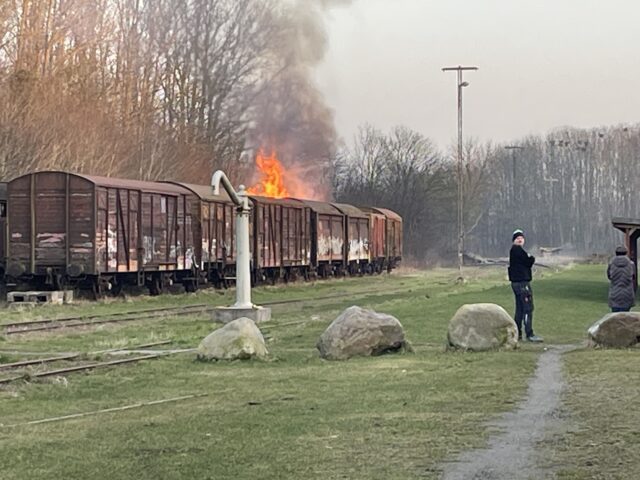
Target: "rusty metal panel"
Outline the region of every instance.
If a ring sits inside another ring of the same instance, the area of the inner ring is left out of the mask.
[[[118,224],[117,220],[118,216],[118,211],[117,200],[118,190],[110,187],[107,191],[107,226],[106,239],[107,251],[106,270],[111,272],[118,271],[118,244],[117,240],[118,230]]]
[[[282,206],[282,226],[281,230],[282,234],[281,242],[282,246],[282,264],[285,266],[304,266],[309,265],[309,223],[308,208],[300,204],[289,204]]]
[[[263,252],[265,248],[265,223],[264,206],[256,202],[254,203],[250,217],[251,221],[250,232],[252,233],[250,245],[252,246],[252,254],[253,268],[258,269],[262,268],[262,262]]]
[[[63,274],[69,266],[79,267],[80,271],[90,274],[93,269],[94,249],[93,187],[91,183],[77,176],[63,172],[40,172],[19,177],[10,183],[9,191],[10,251],[11,262],[20,264],[22,272],[44,274],[49,266]]]
[[[21,265],[28,271],[30,271],[31,257],[31,183],[32,175],[30,174],[12,180],[8,185],[8,222],[7,265],[13,262]]]
[[[369,260],[369,233],[368,220],[366,219],[353,218],[349,217],[348,224],[348,261],[354,261]]]
[[[387,255],[386,251],[387,251],[385,240],[386,234],[386,220],[384,216],[378,214],[372,213],[371,218],[372,229],[370,247],[371,255],[373,259],[380,258],[385,258]]]
[[[310,200],[303,199],[305,200],[296,200],[302,203],[311,208],[311,210],[319,215],[328,215],[343,216],[342,212],[333,205],[329,203]]]
[[[317,217],[317,258],[318,262],[323,261],[335,262],[337,261],[344,262],[344,216],[318,214]]]
[[[389,260],[398,259],[402,257],[402,222],[392,218],[387,218],[387,240],[389,247]]]
[[[381,260],[387,257],[386,232],[386,216],[377,209],[369,207],[357,207],[367,214],[369,225],[369,240],[368,244],[370,260],[373,261],[377,259]]]
[[[163,183],[175,185],[183,187],[187,189],[200,199],[208,203],[232,203],[226,191],[221,187],[219,195],[214,195],[212,186],[191,184],[182,182],[167,181],[162,182]]]
[[[254,197],[254,214],[256,227],[254,232],[254,236],[256,241],[254,248],[254,261],[257,268],[271,268],[281,266],[281,240],[282,235],[281,222],[281,207],[274,202],[264,202],[260,197]]]
[[[115,178],[80,174],[72,174],[85,179],[97,186],[108,188],[130,190],[149,193],[155,193],[175,196],[187,194],[189,193],[187,189],[179,184],[175,184],[170,182],[151,182],[136,180]]]
[[[331,255],[333,261],[344,261],[345,227],[344,229],[345,217],[337,217],[333,216],[331,222]]]
[[[142,193],[141,198],[141,219],[142,217],[141,226],[141,244],[143,269],[147,264],[151,264],[153,260],[153,240],[152,217],[152,196],[148,193]]]
[[[152,263],[155,265],[161,265],[166,263],[167,259],[167,205],[166,198],[155,194],[152,197],[152,209],[153,223],[152,242],[153,248]]]
[[[297,259],[296,252],[296,210],[284,207],[286,208],[282,208],[282,241],[281,239],[282,246],[282,257],[283,265],[288,265],[295,264]]]
[[[304,208],[303,213],[303,226],[304,228],[302,240],[302,253],[305,260],[305,264],[310,265],[312,261],[312,244],[311,240],[312,236],[311,210],[308,208]]]
[[[216,243],[215,247],[216,255],[216,260],[222,262],[226,261],[226,257],[224,249],[225,228],[224,227],[224,204],[216,204],[216,216],[215,220],[216,228],[216,235],[215,233]]]
[[[108,241],[108,221],[107,216],[108,196],[107,189],[102,187],[98,187],[95,192],[96,198],[96,221],[95,244],[96,273],[107,271],[107,257],[108,249],[107,245]]]
[[[184,240],[188,245],[185,255],[189,257],[189,251],[192,258],[185,258],[185,263],[189,269],[193,260],[203,269],[207,263],[233,263],[235,258],[234,250],[235,244],[234,228],[235,228],[234,208],[226,192],[222,189],[219,195],[214,195],[211,186],[198,185],[179,182],[168,181],[163,183],[175,185],[187,189],[193,198],[194,208],[188,210],[191,216],[185,217],[185,222],[191,225],[193,221],[193,227],[185,226],[190,232],[192,230],[191,240]],[[198,239],[197,245],[193,245],[193,239]]]
[[[391,210],[383,208],[376,207],[372,209],[375,210],[386,216],[386,218],[392,219],[393,220],[399,223],[402,223],[402,217],[395,212]]]
[[[223,207],[224,214],[223,223],[223,255],[225,258],[226,263],[235,263],[235,241],[234,226],[235,224],[234,209],[233,205],[224,204]]]
[[[64,268],[67,262],[66,251],[66,209],[67,181],[66,174],[49,172],[35,174],[35,189],[33,197],[35,210],[35,244],[31,247],[35,253],[35,260],[36,270],[40,267],[56,266]]]
[[[368,218],[365,212],[359,208],[348,204],[338,203],[332,203],[331,205],[338,209],[342,213],[352,218]]]
[[[196,257],[201,268],[204,268],[205,263],[209,263],[216,254],[212,253],[216,250],[212,244],[212,228],[215,228],[215,205],[213,205],[208,202],[200,202],[200,222],[195,222],[200,224],[199,233],[195,238],[201,238],[201,242],[196,245]]]
[[[167,197],[167,226],[168,248],[168,262],[172,263],[177,268],[178,252],[180,248],[177,233],[177,201],[176,197]]]
[[[94,204],[94,185],[82,178],[71,175],[67,178],[69,182],[68,203],[69,214],[68,229],[68,265],[73,265],[76,271],[92,274],[95,272],[95,253]]]
[[[318,215],[317,226],[317,233],[316,237],[317,245],[317,258],[318,262],[327,261],[332,261],[332,246],[331,223],[331,216]]]
[[[344,214],[337,208],[333,205],[329,203],[306,200],[296,200],[302,203],[310,211],[306,214],[308,219],[308,231],[309,239],[307,256],[310,260],[310,263],[316,266],[321,263],[332,262],[339,262],[344,263],[345,259],[344,250]]]
[[[136,191],[129,191],[129,233],[128,231],[129,265],[131,271],[138,271],[139,267],[141,267],[141,256],[139,250],[141,244],[140,231],[140,192]]]
[[[202,232],[206,227],[202,222],[201,203],[197,197],[191,194],[172,196],[167,198],[167,205],[169,253],[170,268],[190,270],[194,267],[202,268]]]
[[[310,233],[311,223],[310,208],[305,202],[294,199],[276,199],[258,196],[251,196],[254,207],[253,217],[257,225],[255,231],[256,241],[254,247],[258,253],[255,259],[260,268],[267,267],[296,266],[309,265],[311,261]],[[333,213],[339,213],[329,205],[329,211]],[[317,201],[320,209],[327,205]]]
[[[194,235],[192,217],[192,208],[199,208],[197,204],[187,202],[186,208],[184,203],[187,197],[179,195],[143,192],[141,196],[141,237],[140,242],[143,267],[148,269],[172,271],[178,269],[190,269],[195,258],[193,241]]]
[[[370,222],[369,218],[365,217],[357,219],[358,238],[355,250],[351,249],[352,255],[356,257],[359,261],[370,261]]]
[[[368,261],[370,259],[369,250],[369,217],[367,213],[356,207],[346,204],[334,203],[332,205],[343,213],[347,219],[346,240],[346,246],[348,261],[351,262]]]
[[[126,272],[130,270],[129,259],[129,250],[128,246],[129,240],[129,216],[130,212],[129,205],[129,190],[119,188],[116,192],[116,226],[117,248],[117,270],[120,272]]]

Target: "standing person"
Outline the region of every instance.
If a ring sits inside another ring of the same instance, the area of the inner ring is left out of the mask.
[[[543,342],[542,338],[535,335],[533,331],[533,295],[530,283],[532,279],[532,273],[531,269],[535,261],[535,257],[528,254],[524,249],[525,239],[523,230],[518,229],[513,232],[512,239],[513,244],[510,251],[508,273],[515,299],[516,308],[515,315],[515,321],[518,328],[519,340],[522,340],[522,334],[523,322],[527,341],[534,342]]]
[[[610,282],[608,299],[612,312],[628,312],[635,302],[634,281],[635,268],[633,263],[627,256],[627,252],[626,247],[620,246],[615,249],[615,255],[611,260],[607,269],[607,276]]]

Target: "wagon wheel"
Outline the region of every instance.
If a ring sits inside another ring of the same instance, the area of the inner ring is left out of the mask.
[[[105,294],[105,289],[103,283],[101,282],[99,277],[96,277],[92,282],[92,291],[94,299],[95,300],[100,300],[104,298]]]
[[[53,286],[54,290],[64,290],[65,288],[66,283],[64,275],[56,273],[53,277]]]
[[[193,279],[195,280],[187,280],[184,284],[184,285],[186,292],[193,293],[197,291],[198,289],[198,283],[197,279]]]
[[[115,297],[119,296],[122,294],[124,286],[122,282],[114,282],[111,289],[111,294]]]
[[[148,287],[151,296],[157,296],[161,294],[163,289],[162,280],[160,276],[155,274],[152,278],[150,283]]]

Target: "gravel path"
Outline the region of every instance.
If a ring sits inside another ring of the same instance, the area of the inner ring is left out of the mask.
[[[544,440],[546,434],[558,433],[561,396],[564,385],[562,370],[562,354],[574,348],[571,344],[561,346],[551,346],[540,356],[535,373],[529,384],[527,395],[518,405],[514,411],[505,414],[497,420],[489,423],[488,428],[499,429],[497,433],[489,439],[488,448],[463,452],[456,462],[443,466],[442,480],[539,480],[553,477],[553,473],[540,467],[540,461],[536,454],[537,443]]]

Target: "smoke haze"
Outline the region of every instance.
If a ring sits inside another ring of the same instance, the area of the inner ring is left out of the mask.
[[[329,46],[325,22],[326,10],[330,7],[345,6],[352,2],[345,0],[297,0],[293,2],[284,2],[280,31],[282,35],[276,46],[275,56],[284,60],[283,68],[260,96],[258,104],[258,114],[252,146],[256,152],[261,147],[267,151],[276,150],[280,159],[293,177],[297,179],[291,189],[298,192],[305,192],[308,198],[329,199],[330,195],[331,160],[335,152],[337,137],[334,125],[333,111],[327,106],[323,95],[318,89],[313,76],[315,68],[323,61]],[[314,180],[304,182],[305,178]]]

